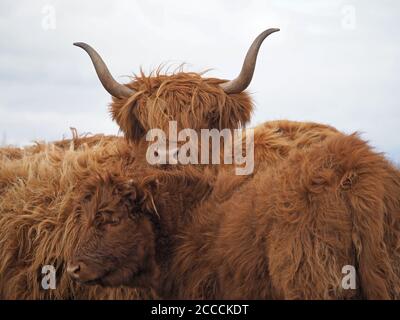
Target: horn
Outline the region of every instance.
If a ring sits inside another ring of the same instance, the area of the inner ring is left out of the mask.
[[[85,43],[81,42],[77,42],[73,44],[79,47],[86,51],[90,57],[95,68],[97,74],[105,90],[113,96],[119,98],[124,98],[129,97],[135,93],[135,91],[129,88],[124,85],[119,83],[113,78],[106,65],[99,54],[89,45]]]
[[[261,45],[265,38],[271,34],[281,30],[276,28],[272,28],[264,31],[254,40],[247,53],[240,73],[238,77],[233,80],[223,83],[220,85],[224,91],[228,94],[239,93],[245,90],[249,85],[252,79],[254,73],[257,57],[258,52]]]

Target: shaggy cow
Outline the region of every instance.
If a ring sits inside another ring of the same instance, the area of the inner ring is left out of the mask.
[[[146,77],[142,72],[130,83],[123,85],[115,81],[99,54],[86,43],[74,43],[89,54],[99,78],[104,87],[112,95],[111,113],[113,118],[118,124],[126,137],[134,141],[140,140],[150,129],[159,128],[167,132],[169,120],[175,120],[178,124],[178,130],[189,128],[196,130],[201,129],[234,129],[249,122],[253,106],[249,94],[244,91],[250,83],[254,72],[258,51],[265,38],[280,29],[268,29],[260,34],[254,41],[250,47],[245,58],[241,72],[236,79],[229,81],[212,78],[203,78],[201,74],[180,72],[169,75],[162,75],[160,69]]]
[[[399,212],[391,214],[386,206],[390,202],[398,204],[400,174],[380,155],[375,153],[355,135],[336,134],[306,149],[292,149],[288,157],[275,166],[266,165],[253,177],[236,177],[224,170],[217,177],[189,169],[169,172],[152,169],[146,172],[110,168],[102,175],[90,177],[81,190],[74,212],[84,226],[81,240],[68,267],[71,277],[82,283],[114,287],[122,285],[137,288],[152,288],[163,298],[248,299],[284,298],[288,299],[399,298]],[[342,288],[342,267],[353,264],[357,270],[357,289]]]
[[[0,150],[0,223],[0,299],[133,299],[155,297],[145,290],[138,291],[134,289],[104,289],[97,287],[88,288],[78,285],[74,285],[65,272],[65,265],[70,257],[72,249],[79,240],[80,226],[76,223],[73,213],[73,205],[78,194],[78,186],[90,176],[102,173],[108,167],[119,165],[123,166],[135,160],[132,149],[122,137],[99,136],[75,138],[46,145],[39,143],[33,148]],[[45,264],[55,266],[57,275],[56,290],[46,290],[40,285],[44,275],[40,272]]]

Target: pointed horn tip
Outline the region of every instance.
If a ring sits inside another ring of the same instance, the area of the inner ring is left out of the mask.
[[[82,48],[89,56],[94,66],[96,72],[99,79],[106,91],[112,95],[112,96],[120,99],[129,97],[135,93],[135,91],[122,84],[119,83],[113,78],[106,65],[99,54],[89,44],[82,42],[76,42],[72,45]]]
[[[83,42],[74,42],[73,45],[78,47],[85,48],[83,47],[87,46],[87,44]]]
[[[269,28],[271,29],[267,29],[266,31],[270,31],[270,33],[279,32],[280,30],[280,28]]]

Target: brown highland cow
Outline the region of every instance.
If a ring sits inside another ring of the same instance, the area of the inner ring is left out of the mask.
[[[117,123],[127,138],[136,142],[144,137],[150,129],[158,128],[168,132],[168,121],[175,120],[178,124],[178,130],[189,128],[196,130],[203,129],[234,129],[244,125],[249,121],[253,109],[253,105],[248,93],[244,91],[250,85],[255,68],[257,56],[261,45],[265,38],[280,29],[271,28],[263,32],[254,40],[247,53],[240,74],[236,79],[229,81],[213,78],[203,78],[201,74],[195,73],[178,72],[168,75],[163,75],[160,70],[146,77],[142,72],[129,83],[124,85],[115,81],[99,54],[86,43],[74,43],[89,54],[101,83],[113,98],[110,110],[113,118]]]
[[[91,176],[100,174],[110,167],[123,166],[133,161],[132,147],[122,138],[98,135],[98,136],[80,138],[76,136],[71,140],[65,140],[46,145],[39,143],[32,147],[22,149],[14,148],[12,153],[9,148],[0,151],[0,299],[133,299],[155,297],[144,289],[139,293],[134,289],[105,289],[98,287],[87,288],[73,283],[66,274],[66,262],[71,256],[71,251],[80,238],[80,227],[73,215],[73,205],[78,194],[78,187],[83,181]],[[45,290],[41,285],[42,269],[46,265],[55,266],[57,278],[56,289]]]

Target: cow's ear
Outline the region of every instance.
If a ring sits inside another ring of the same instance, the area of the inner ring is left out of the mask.
[[[121,179],[112,182],[114,183],[112,192],[113,196],[117,196],[123,199],[128,198],[136,198],[137,194],[134,181],[131,179],[127,180],[126,178]]]
[[[128,99],[124,98],[120,99],[113,97],[113,100],[110,106],[110,108],[113,120],[115,120],[123,132],[125,136],[128,140],[135,141],[139,141],[145,134],[145,130],[140,122],[137,117],[136,113],[138,109],[138,101],[136,101],[137,96],[135,96]]]
[[[157,188],[157,181],[147,181],[145,185],[138,185],[138,182],[132,179],[128,180],[124,181],[123,185],[120,188],[119,194],[121,198],[122,203],[126,205],[128,209],[130,218],[135,218],[148,213],[155,214],[156,212],[153,197],[152,198],[153,189]]]
[[[159,189],[160,185],[160,180],[158,178],[154,178],[147,181],[146,182],[144,186],[148,193],[153,193],[157,191]]]
[[[135,183],[133,179],[128,179],[120,188],[120,196],[124,202],[128,205],[130,209],[128,210],[133,211],[134,211],[138,205],[139,201],[140,203],[140,198],[141,198],[139,190]]]

